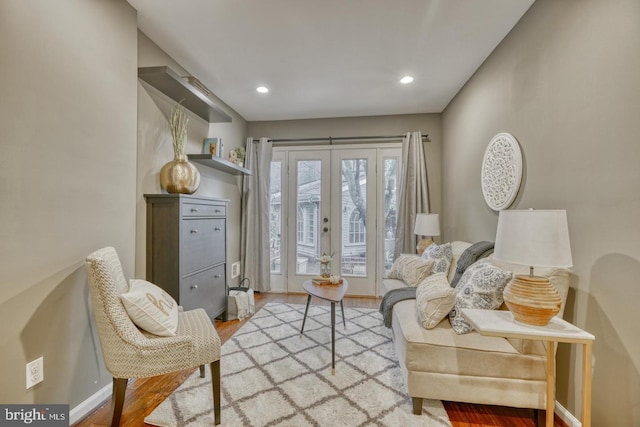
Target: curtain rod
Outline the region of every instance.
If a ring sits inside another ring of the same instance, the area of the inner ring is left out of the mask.
[[[392,135],[390,136],[363,136],[341,137],[331,137],[299,138],[270,139],[268,140],[274,143],[283,143],[306,142],[312,141],[319,142],[324,142],[333,146],[334,142],[341,143],[353,143],[357,141],[360,143],[373,140],[388,140],[403,139],[406,135]],[[426,142],[431,142],[428,135],[422,135],[422,140]],[[253,139],[253,142],[258,142],[260,139]]]

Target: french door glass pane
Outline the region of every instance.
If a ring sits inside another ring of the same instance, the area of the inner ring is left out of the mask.
[[[393,262],[395,239],[396,235],[397,215],[397,158],[384,158],[384,186],[383,190],[384,194],[384,269],[385,277],[390,270]]]
[[[341,198],[342,250],[342,275],[365,276],[367,256],[366,249],[366,179],[367,159],[353,159],[351,160],[342,160],[341,174],[342,178],[341,186],[342,192]]]
[[[270,235],[270,271],[273,273],[281,273],[281,211],[282,207],[281,203],[282,199],[281,187],[282,183],[282,161],[272,161],[270,171],[270,200],[269,211],[270,225],[269,229]]]
[[[298,160],[297,165],[297,215],[296,222],[297,226],[296,269],[296,274],[319,274],[320,270],[318,260],[321,255],[319,225],[318,219],[321,202],[321,160]]]

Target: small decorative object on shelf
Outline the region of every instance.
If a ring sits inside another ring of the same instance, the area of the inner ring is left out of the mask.
[[[242,166],[244,162],[246,155],[245,149],[243,147],[239,147],[229,152],[229,161],[237,165]]]
[[[169,193],[193,194],[199,186],[200,182],[200,174],[197,168],[193,164],[188,161],[186,154],[186,142],[188,118],[186,111],[180,102],[172,107],[169,125],[173,142],[174,159],[163,166],[160,172],[161,187]]]
[[[319,257],[320,267],[320,276],[324,278],[326,278],[330,277],[331,273],[331,268],[330,264],[332,260],[332,256],[325,253],[324,252],[320,258]]]
[[[205,138],[203,144],[203,154],[210,154],[214,156],[221,157],[222,155],[222,149],[223,145],[221,139],[222,138]]]

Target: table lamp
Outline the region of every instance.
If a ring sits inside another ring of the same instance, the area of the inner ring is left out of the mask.
[[[504,290],[504,300],[516,320],[527,324],[544,326],[559,312],[562,301],[560,295],[548,279],[534,275],[534,267],[561,267],[568,268],[572,266],[572,260],[566,214],[566,210],[502,210],[499,215],[493,259],[515,264],[528,265],[530,269],[530,275],[516,275]]]
[[[427,236],[431,237],[440,235],[439,218],[438,214],[417,213],[414,228],[414,234],[422,236]],[[416,247],[417,252],[421,255],[428,246],[434,242],[431,238],[423,238]]]

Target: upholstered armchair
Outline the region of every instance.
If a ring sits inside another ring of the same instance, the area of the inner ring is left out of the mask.
[[[178,312],[178,325],[176,336],[156,336],[139,329],[130,318],[119,296],[129,290],[129,285],[124,276],[118,256],[114,248],[107,247],[90,254],[86,259],[86,264],[92,304],[106,368],[113,376],[113,389],[110,426],[119,426],[128,378],[143,378],[165,374],[200,366],[200,376],[204,377],[204,364],[210,364],[213,388],[214,418],[216,424],[220,424],[220,339],[211,321],[203,309]]]

